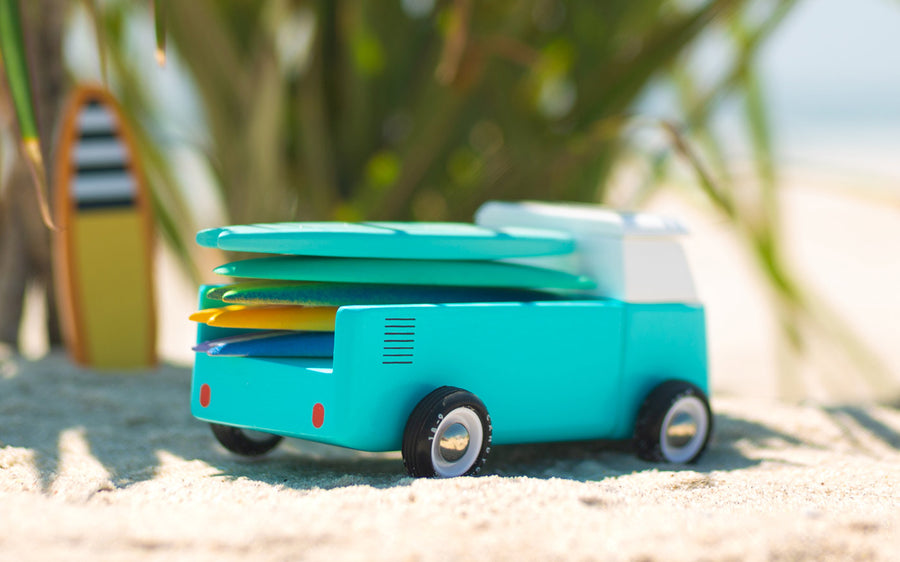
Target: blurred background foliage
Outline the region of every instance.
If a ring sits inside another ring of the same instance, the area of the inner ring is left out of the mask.
[[[161,15],[180,80],[186,84],[183,102],[196,110],[191,127],[162,128],[172,115],[154,96],[159,73],[134,62],[150,60],[151,40],[134,41],[154,27],[145,3],[88,0],[76,9],[86,13],[96,34],[103,71],[135,123],[163,231],[188,264],[193,235],[220,208],[219,222],[236,223],[304,219],[468,220],[483,201],[491,199],[606,201],[618,166],[638,164],[645,177],[624,204],[633,205],[653,191],[673,169],[673,156],[685,144],[654,138],[677,128],[632,118],[637,104],[652,89],[669,88],[678,93],[678,126],[703,148],[691,158],[712,202],[748,237],[769,273],[784,291],[792,291],[773,254],[777,215],[770,141],[753,61],[760,45],[794,4],[790,1],[710,0],[706,1],[608,0],[602,2],[427,0],[405,0],[392,2],[249,0],[166,2]],[[726,158],[710,123],[720,105],[737,99],[742,106],[758,172],[754,193],[736,199]],[[209,173],[212,191],[199,198],[171,155],[184,148],[198,158]],[[729,56],[727,66],[713,79],[696,65],[695,45],[712,36]]]
[[[57,10],[65,10],[65,58],[73,81],[104,80],[121,102],[135,132],[162,233],[196,280],[209,268],[192,242],[197,229],[221,224],[291,220],[470,220],[476,207],[488,199],[583,200],[636,208],[663,186],[682,185],[691,190],[740,235],[771,288],[784,342],[798,352],[810,332],[826,332],[859,359],[867,355],[853,337],[806,300],[781,254],[777,184],[768,119],[756,64],[762,45],[794,7],[794,0],[492,0],[399,0],[372,2],[345,0],[210,0],[135,2],[120,0],[83,0],[74,4],[56,0]],[[749,149],[751,174],[736,169],[728,149],[735,139],[716,128],[716,118],[725,106],[740,118],[739,141]],[[154,62],[154,30],[168,51],[165,69]],[[672,103],[659,115],[646,100],[662,96]],[[707,64],[711,52],[718,64]]]

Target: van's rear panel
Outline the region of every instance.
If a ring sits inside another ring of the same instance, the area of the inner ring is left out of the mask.
[[[336,386],[331,359],[217,357],[198,353],[195,359],[191,396],[191,411],[194,416],[202,420],[295,437],[306,438],[328,443],[343,444],[333,430],[332,418],[339,416],[339,404],[335,392]]]

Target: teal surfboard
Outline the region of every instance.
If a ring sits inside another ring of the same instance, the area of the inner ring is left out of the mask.
[[[482,260],[566,254],[574,252],[574,242],[570,234],[554,230],[514,227],[494,229],[465,223],[413,223],[391,222],[348,223],[330,222],[296,222],[229,226],[200,231],[196,238],[199,245],[226,250],[299,255],[368,258],[448,260]]]
[[[214,288],[206,296],[232,304],[293,304],[307,306],[332,306],[485,302],[524,302],[558,300],[559,296],[548,292],[525,289],[513,289],[493,287],[456,287],[417,285],[396,285],[361,283],[312,283],[271,281],[241,283]]]
[[[411,285],[431,285],[473,287],[495,287],[543,289],[589,290],[595,288],[595,283],[589,278],[558,271],[502,262],[482,261],[410,260],[306,257],[301,256],[276,256],[232,262],[214,269],[217,274],[242,278],[343,283],[365,283]]]

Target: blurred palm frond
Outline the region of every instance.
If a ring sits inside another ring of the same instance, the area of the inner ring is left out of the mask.
[[[223,207],[225,221],[234,223],[288,220],[469,220],[477,207],[487,199],[534,199],[606,202],[610,199],[616,171],[640,162],[646,176],[625,200],[632,204],[646,200],[688,170],[710,208],[738,232],[772,290],[784,341],[801,351],[811,331],[827,332],[859,358],[865,353],[848,331],[834,328],[827,313],[802,290],[783,254],[773,141],[757,61],[761,48],[793,10],[797,1],[733,0],[608,0],[601,2],[550,0],[406,0],[384,3],[320,0],[195,0],[187,2],[152,1],[152,14],[140,3],[83,1],[80,5],[95,29],[102,78],[118,96],[135,131],[162,231],[184,264],[198,277],[192,235]],[[186,150],[207,164],[215,192],[206,193],[179,166],[177,156]],[[731,145],[747,145],[752,175],[736,173]],[[717,129],[722,112],[737,113],[741,131],[738,139]],[[150,36],[167,61],[164,73],[144,56]],[[660,92],[669,93],[675,102],[661,109],[647,101]],[[718,72],[703,63],[710,52],[717,54]],[[19,110],[17,89],[28,80],[19,76],[11,79]],[[179,94],[163,100],[162,80]],[[14,9],[16,1],[0,0],[2,11]],[[656,133],[656,142],[646,142],[648,130]]]
[[[22,28],[22,21],[17,0],[0,0],[0,60],[5,71],[11,93],[18,125],[23,154],[28,164],[39,203],[42,219],[48,228],[55,228],[49,209],[47,175],[43,158],[31,89],[31,85],[24,44]]]

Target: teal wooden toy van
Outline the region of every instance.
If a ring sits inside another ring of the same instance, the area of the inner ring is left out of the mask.
[[[478,211],[475,225],[405,223],[289,223],[216,229],[198,234],[201,245],[286,254],[276,260],[297,260],[292,275],[274,275],[201,289],[198,334],[191,394],[192,415],[211,424],[218,441],[238,455],[261,455],[287,436],[367,451],[400,451],[410,475],[447,477],[477,474],[494,445],[597,439],[631,439],[640,458],[677,463],[692,462],[703,452],[711,434],[704,311],[697,299],[685,256],[676,238],[686,232],[677,221],[652,215],[620,213],[590,205],[490,202]],[[377,281],[353,275],[355,260],[388,264],[411,273]],[[503,264],[522,274],[521,279],[546,279],[547,286],[498,287],[491,278],[493,267]],[[466,273],[467,287],[444,285],[442,276],[428,277],[426,264],[439,260]],[[330,276],[308,269],[329,258]],[[313,291],[316,298],[297,297]]]

